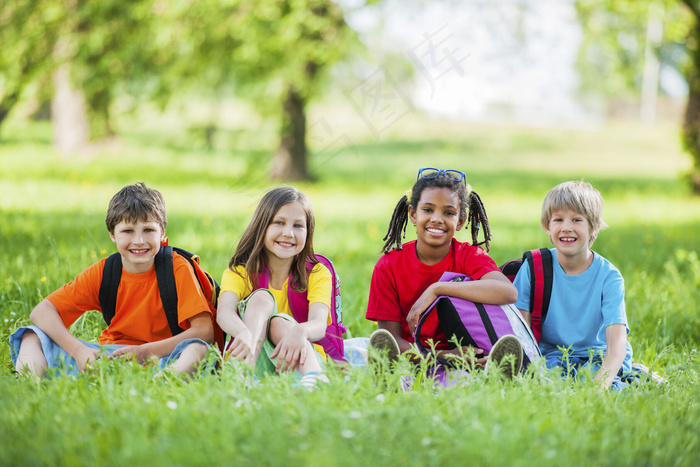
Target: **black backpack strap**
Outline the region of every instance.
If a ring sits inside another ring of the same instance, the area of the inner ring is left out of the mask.
[[[108,257],[104,265],[103,274],[99,294],[99,301],[103,317],[108,326],[110,324],[115,314],[118,289],[120,282],[122,270],[122,263],[120,253],[115,253]]]
[[[178,303],[177,290],[175,282],[173,263],[173,248],[169,246],[161,246],[160,250],[154,260],[157,279],[160,296],[169,326],[173,336],[174,336],[184,331],[179,325],[178,312]]]

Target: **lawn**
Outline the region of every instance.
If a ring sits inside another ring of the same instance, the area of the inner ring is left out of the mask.
[[[564,180],[585,178],[598,187],[605,199],[605,219],[610,227],[601,233],[593,248],[616,265],[626,279],[626,301],[635,360],[652,366],[669,381],[665,385],[647,384],[620,394],[600,394],[588,383],[575,383],[537,374],[506,384],[477,372],[466,387],[438,390],[421,377],[411,393],[402,393],[398,379],[409,370],[404,364],[397,372],[374,375],[363,369],[331,373],[331,385],[311,393],[292,387],[287,377],[269,378],[252,387],[237,366],[226,366],[220,375],[188,383],[155,381],[139,367],[103,361],[93,373],[76,379],[56,378],[37,384],[14,376],[6,344],[0,348],[0,441],[2,465],[200,465],[218,463],[249,465],[562,465],[697,465],[700,460],[700,393],[696,349],[700,340],[700,199],[690,197],[681,175],[691,164],[680,148],[676,126],[660,124],[653,128],[615,122],[596,129],[528,129],[426,121],[415,118],[378,140],[353,136],[354,146],[319,153],[309,161],[317,182],[296,184],[311,198],[317,221],[315,249],[333,259],[342,281],[344,320],[352,336],[368,336],[376,326],[364,318],[370,279],[394,205],[411,186],[420,166],[463,169],[486,206],[494,237],[490,254],[499,264],[549,242],[539,224],[540,203],[549,188]],[[33,305],[98,259],[115,251],[103,222],[108,199],[123,185],[141,180],[163,192],[168,209],[170,243],[201,254],[203,266],[219,278],[262,193],[273,185],[264,178],[272,137],[223,133],[212,150],[199,149],[191,133],[172,127],[166,135],[146,126],[124,131],[122,137],[76,157],[58,156],[50,146],[50,128],[40,122],[4,129],[0,143],[0,320],[5,344],[11,331],[26,323]],[[95,339],[103,325],[99,313],[88,313],[73,328],[83,339]],[[457,238],[467,242],[469,234],[461,232]],[[406,240],[415,238],[409,227]]]

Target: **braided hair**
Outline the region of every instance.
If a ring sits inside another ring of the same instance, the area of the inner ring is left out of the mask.
[[[411,200],[406,194],[401,198],[396,206],[392,215],[387,233],[383,239],[385,243],[381,251],[386,254],[392,249],[402,250],[402,237],[404,239],[409,216],[408,206],[416,207],[421,197],[423,190],[427,188],[448,188],[457,194],[460,206],[460,219],[466,219],[466,226],[471,226],[472,245],[477,246],[484,245],[487,252],[490,247],[491,233],[487,215],[480,196],[462,181],[458,182],[449,179],[443,172],[436,177],[431,179],[418,178],[410,192]],[[478,243],[478,234],[483,225],[483,241]]]

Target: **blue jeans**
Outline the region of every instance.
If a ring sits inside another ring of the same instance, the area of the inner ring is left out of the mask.
[[[53,341],[39,328],[35,326],[19,327],[9,338],[11,357],[12,361],[15,366],[19,354],[19,350],[24,333],[29,330],[34,331],[41,341],[42,350],[47,362],[47,368],[61,368],[65,375],[73,376],[78,374],[77,364],[74,358],[70,356],[67,352]],[[200,339],[195,338],[185,340],[179,343],[175,348],[171,354],[160,359],[154,369],[154,371],[158,371],[168,366],[177,360],[186,347],[196,342],[209,346],[206,342]],[[106,354],[111,355],[114,350],[126,346],[114,344],[100,345],[100,344],[81,341],[90,348],[103,350]]]
[[[602,365],[602,360],[600,356],[595,356],[591,358],[587,357],[571,357],[564,358],[557,356],[546,356],[546,364],[548,369],[561,368],[561,374],[564,378],[568,376],[575,378],[579,377],[580,370],[584,368],[589,368],[592,373],[598,372]],[[622,368],[621,368],[611,384],[610,388],[618,392],[627,387],[630,379],[625,375]]]

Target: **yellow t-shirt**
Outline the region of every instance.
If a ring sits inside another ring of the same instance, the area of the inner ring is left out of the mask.
[[[329,311],[327,322],[328,326],[333,322],[330,315],[331,309],[330,305],[332,286],[332,280],[330,271],[322,264],[318,263],[314,267],[309,276],[307,295],[310,304],[315,303],[323,303],[328,307]],[[242,276],[234,272],[227,268],[223,274],[221,284],[221,292],[230,291],[236,293],[239,300],[243,300],[249,296],[252,292],[252,288],[249,280],[245,280]],[[291,310],[288,300],[288,285],[289,279],[285,280],[281,291],[268,286],[276,300],[278,312],[293,316]],[[247,278],[244,266],[240,265],[235,269]]]

